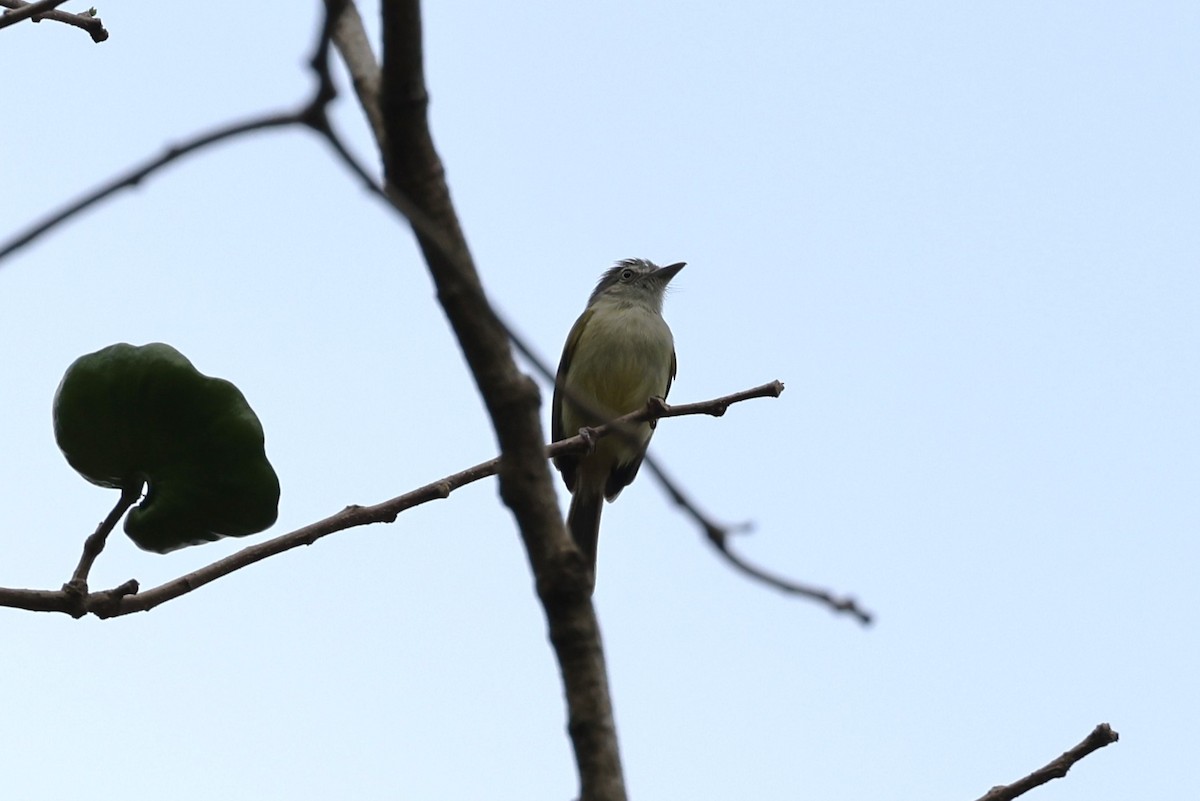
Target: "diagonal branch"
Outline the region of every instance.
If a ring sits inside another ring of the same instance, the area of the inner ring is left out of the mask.
[[[1106,723],[1101,723],[1080,743],[1046,765],[1012,784],[994,787],[977,801],[1010,801],[1025,793],[1054,779],[1063,778],[1075,764],[1093,752],[1118,741],[1119,735]]]
[[[221,141],[256,131],[295,125],[303,121],[304,111],[261,115],[240,122],[232,123],[196,136],[168,149],[165,153],[114,178],[26,229],[0,245],[0,260],[4,259],[91,207],[122,190],[138,186],[142,181],[174,161]]]
[[[298,125],[313,129],[338,146],[340,142],[333,137],[327,118],[326,109],[336,96],[328,64],[329,44],[333,36],[336,15],[327,14],[310,63],[317,78],[317,85],[311,98],[301,107],[289,112],[275,112],[232,123],[195,135],[181,144],[170,147],[161,155],[133,168],[101,185],[4,242],[0,244],[0,262],[4,259],[90,208],[124,189],[136,187],[144,180],[173,162],[223,141],[254,132]]]
[[[414,201],[452,245],[444,249],[418,230],[417,237],[438,292],[438,298],[455,333],[492,422],[501,450],[499,470],[500,495],[513,514],[529,559],[565,689],[570,733],[584,801],[624,801],[626,796],[598,621],[590,599],[585,562],[566,532],[544,453],[539,394],[535,384],[516,367],[506,330],[488,302],[461,229],[428,124],[419,0],[385,0],[383,7],[383,52],[381,93],[384,139],[381,143],[386,178],[391,189]]]
[[[732,536],[748,528],[747,524],[732,526],[720,524],[699,509],[698,505],[684,493],[678,482],[668,475],[659,463],[646,461],[646,466],[659,478],[670,497],[692,517],[704,532],[707,542],[734,568],[751,578],[786,594],[806,598],[825,605],[832,611],[851,615],[864,625],[873,623],[873,614],[860,608],[853,597],[837,597],[828,590],[791,580],[752,564],[733,549],[731,545]]]
[[[362,19],[354,2],[347,0],[337,20],[333,33],[333,41],[349,73],[356,96],[366,116],[375,139],[379,143],[382,151],[385,134],[380,98],[381,70],[366,33]]]

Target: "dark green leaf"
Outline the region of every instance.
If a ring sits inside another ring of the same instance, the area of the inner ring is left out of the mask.
[[[53,414],[56,439],[71,466],[92,482],[106,487],[127,488],[148,485],[145,499],[126,516],[125,531],[142,549],[163,553],[227,536],[244,536],[264,530],[276,521],[280,489],[276,475],[265,454],[262,426],[240,391],[230,382],[200,374],[184,356],[167,344],[154,343],[138,347],[121,342],[80,358],[69,367],[55,397]]]

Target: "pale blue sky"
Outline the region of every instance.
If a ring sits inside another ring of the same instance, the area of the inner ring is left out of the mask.
[[[552,361],[599,272],[623,256],[689,262],[665,306],[680,356],[672,400],[695,401],[780,378],[786,394],[733,408],[725,418],[667,420],[655,435],[656,454],[716,518],[757,523],[739,547],[763,566],[855,596],[879,617],[871,629],[752,584],[724,567],[645,475],[604,513],[597,593],[630,792],[636,798],[972,799],[1043,764],[1107,720],[1123,738],[1030,797],[1049,801],[1182,797],[1189,791],[1200,654],[1196,636],[1200,516],[1200,233],[1200,6],[1193,3],[606,3],[601,5],[429,3],[425,28],[433,131],[485,285],[500,309]],[[150,613],[104,623],[2,609],[0,771],[10,798],[567,799],[576,790],[555,666],[518,538],[489,481],[382,526],[347,532],[241,572]],[[406,228],[364,193],[313,135],[293,130],[230,143],[172,168],[0,265],[0,483],[5,489],[0,586],[56,588],[71,575],[81,543],[116,498],[72,473],[53,443],[49,402],[73,358],[117,341],[169,341],[205,372],[235,381],[261,416],[283,491],[278,534],[354,503],[376,502],[494,455],[490,428]],[[90,186],[206,126],[304,100],[318,3],[205,10],[150,3],[99,6],[113,37],[101,46],[66,26],[25,24],[0,31],[6,133],[0,176],[7,234]],[[97,587],[135,578],[150,587],[241,547],[235,540],[156,557],[115,536],[92,574]],[[361,115],[347,95],[336,120],[365,159],[373,152]]]

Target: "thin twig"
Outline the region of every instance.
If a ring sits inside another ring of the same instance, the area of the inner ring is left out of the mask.
[[[1078,762],[1093,752],[1118,741],[1119,735],[1106,723],[1101,723],[1080,743],[1046,765],[1017,781],[1010,784],[994,787],[977,801],[1010,801],[1027,792],[1052,780],[1065,777],[1070,769]]]
[[[96,559],[103,550],[108,536],[124,514],[139,499],[143,484],[139,481],[137,485],[123,488],[118,500],[106,518],[100,523],[95,531],[86,538],[80,560],[71,579],[63,588],[67,592],[80,597],[87,595],[87,582],[90,571]]]
[[[0,16],[0,28],[6,27],[31,16],[34,22],[39,22],[43,19],[64,23],[87,31],[95,43],[100,43],[109,39],[109,33],[104,27],[101,19],[95,15],[94,7],[85,12],[77,14],[57,10],[56,6],[60,5],[67,0],[40,0],[34,3],[30,3],[23,0],[0,0],[0,6],[15,10]]]
[[[336,20],[327,14],[310,62],[317,79],[317,85],[311,98],[297,110],[260,115],[241,122],[231,123],[197,135],[169,149],[163,154],[109,181],[22,232],[0,246],[0,261],[87,209],[123,189],[135,187],[152,174],[178,159],[221,141],[257,131],[296,125],[302,125],[316,131],[339,147],[345,149],[332,133],[325,110],[337,95],[328,66],[328,54]],[[330,1],[340,7],[339,0]]]
[[[661,465],[647,462],[647,467],[657,476],[673,501],[684,509],[697,523],[704,532],[706,541],[734,568],[751,578],[788,595],[794,595],[818,602],[826,606],[832,611],[851,615],[864,625],[870,625],[873,621],[873,614],[859,607],[856,600],[849,596],[839,597],[827,590],[791,580],[752,564],[733,549],[731,543],[733,536],[751,528],[748,523],[731,526],[718,523],[702,511],[694,501],[687,497],[678,483],[665,472]]]
[[[97,188],[31,226],[0,246],[0,262],[40,237],[94,205],[123,189],[136,187],[140,182],[174,161],[218,142],[251,132],[303,123],[308,106],[298,112],[276,113],[258,116],[241,122],[232,123],[196,136],[168,149],[164,154],[124,173]]]

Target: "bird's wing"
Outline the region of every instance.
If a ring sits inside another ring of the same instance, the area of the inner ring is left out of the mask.
[[[564,386],[569,368],[582,333],[593,313],[593,309],[588,309],[577,319],[567,338],[557,371],[552,401],[551,433],[553,442],[575,435],[577,431],[565,432],[563,421]],[[578,464],[578,455],[568,454],[556,457],[553,461],[562,474],[564,482],[570,491],[574,492],[575,475]]]
[[[677,371],[677,362],[675,349],[672,350],[672,351],[670,372],[663,395],[664,400],[667,398]]]

